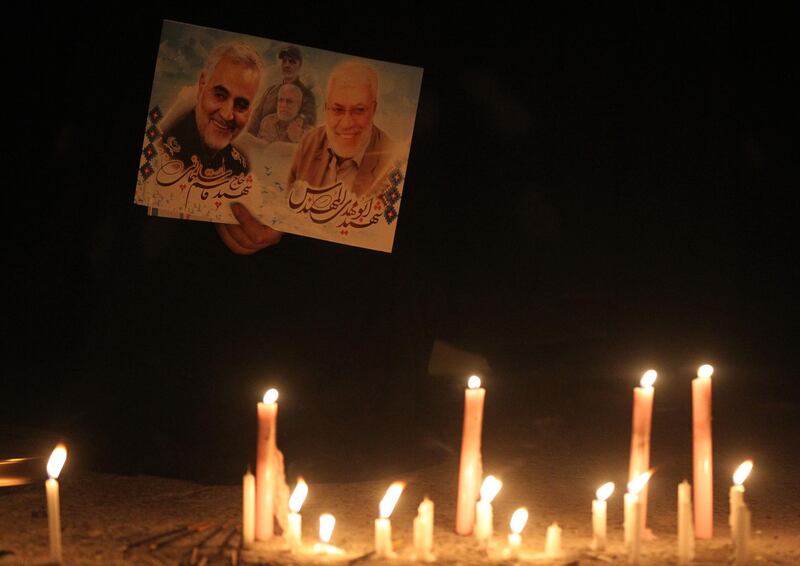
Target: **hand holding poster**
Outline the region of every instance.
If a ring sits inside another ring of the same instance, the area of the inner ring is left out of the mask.
[[[153,215],[234,224],[230,204],[241,203],[263,223],[277,230],[383,251],[391,251],[403,189],[423,69],[343,55],[328,51],[279,43],[272,40],[164,21],[134,202],[146,206]]]

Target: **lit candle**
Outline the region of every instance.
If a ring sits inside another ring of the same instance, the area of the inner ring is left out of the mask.
[[[327,513],[320,515],[319,522],[319,534],[320,542],[316,543],[313,548],[314,554],[329,555],[340,555],[345,554],[343,550],[330,544],[336,521],[333,515]]]
[[[436,559],[432,553],[433,543],[434,503],[429,499],[426,496],[418,508],[418,513],[413,522],[413,531],[415,554],[417,560],[429,562]]]
[[[258,426],[256,476],[256,507],[255,536],[256,540],[263,541],[270,539],[274,533],[274,501],[276,466],[276,420],[278,407],[277,402],[278,392],[275,388],[267,390],[263,398],[263,402],[258,403]]]
[[[242,530],[243,544],[246,546],[252,545],[255,539],[255,477],[249,469],[243,477],[243,525]]]
[[[529,514],[526,508],[518,508],[513,514],[510,523],[510,528],[511,532],[508,536],[508,546],[507,555],[513,558],[517,557],[521,548],[521,533],[527,522]]]
[[[493,532],[493,513],[492,502],[502,486],[502,482],[490,474],[484,480],[480,489],[480,499],[476,504],[474,532],[476,539],[483,542],[487,542],[491,539]]]
[[[552,523],[547,529],[546,533],[545,554],[547,558],[556,559],[561,558],[563,555],[561,544],[561,534],[562,530],[556,523]]]
[[[692,513],[691,485],[685,480],[678,485],[678,558],[680,563],[684,564],[694,560],[694,533]]]
[[[607,499],[612,495],[616,485],[612,482],[607,482],[597,489],[596,494],[596,498],[592,502],[592,516],[593,534],[592,549],[600,551],[605,549],[607,538]]]
[[[753,465],[753,460],[745,460],[736,470],[733,475],[733,484],[729,492],[729,524],[732,528],[734,524],[735,515],[738,507],[744,504],[744,482],[752,471]]]
[[[292,552],[296,552],[302,547],[302,518],[299,512],[306,498],[308,491],[308,486],[301,476],[300,476],[289,500],[289,504],[290,512],[288,516],[288,528],[286,534],[287,541]]]
[[[700,367],[697,372],[697,376],[692,382],[693,449],[694,479],[694,503],[695,537],[702,539],[710,539],[713,535],[713,489],[711,408],[712,388],[711,376],[714,370],[711,365],[706,364]]]
[[[67,455],[66,447],[62,444],[58,444],[51,454],[47,464],[47,471],[49,478],[45,481],[48,516],[50,551],[51,558],[61,564],[62,558],[59,487],[57,479],[65,462]]]
[[[396,556],[392,549],[391,530],[391,523],[389,518],[405,486],[405,482],[394,482],[387,490],[383,499],[381,500],[379,508],[380,517],[375,520],[375,552],[377,557],[387,558]]]
[[[651,368],[643,374],[639,387],[634,388],[632,423],[632,430],[628,482],[632,481],[637,477],[650,469],[650,448],[654,391],[654,384],[657,378],[657,372]],[[639,501],[641,505],[644,526],[646,529],[647,503],[647,486],[645,486],[639,494]]]
[[[458,489],[456,519],[456,534],[467,535],[471,533],[475,522],[475,504],[478,498],[480,481],[483,475],[482,467],[481,444],[482,425],[485,394],[485,389],[481,387],[481,379],[473,374],[468,381],[468,387],[465,393],[465,403]]]
[[[640,475],[632,481],[628,483],[628,491],[624,497],[624,538],[628,556],[628,562],[632,564],[637,564],[639,560],[643,530],[643,521],[641,505],[638,495],[642,489],[647,483],[653,473],[649,471]]]
[[[744,501],[744,483],[753,468],[753,460],[747,460],[740,465],[732,476],[734,484],[731,488],[729,494],[730,513],[729,522],[731,528],[732,542],[734,547],[736,564],[746,563],[749,557],[749,552],[751,513]]]

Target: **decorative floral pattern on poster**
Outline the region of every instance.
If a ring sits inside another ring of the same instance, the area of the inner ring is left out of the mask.
[[[402,197],[423,69],[170,21],[164,21],[136,186],[135,203],[147,206],[151,215],[235,224],[230,204],[240,202],[265,224],[282,231],[382,251],[391,252]]]

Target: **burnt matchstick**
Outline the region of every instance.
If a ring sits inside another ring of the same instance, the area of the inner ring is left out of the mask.
[[[206,522],[205,523],[201,523],[187,527],[183,532],[179,532],[165,539],[160,540],[149,545],[149,550],[157,550],[176,541],[186,537],[206,530],[212,526],[212,523]]]
[[[222,541],[215,552],[211,556],[217,557],[222,555],[227,548],[235,549],[236,547],[234,545],[230,544],[232,539],[237,535],[239,530],[238,527],[233,527],[227,534]]]
[[[193,564],[197,563],[201,550],[212,539],[225,529],[229,528],[232,521],[225,521],[227,522],[211,530],[208,534],[204,536],[198,541],[185,553],[184,560],[188,560],[189,564]],[[229,534],[225,541],[230,536]]]
[[[129,543],[124,547],[122,552],[125,553],[132,549],[148,543],[150,543],[159,539],[182,532],[190,527],[186,525],[184,525],[179,527],[163,532],[148,536],[144,538]]]

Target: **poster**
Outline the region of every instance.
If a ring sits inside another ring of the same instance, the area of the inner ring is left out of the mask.
[[[262,222],[276,230],[390,253],[401,205],[423,69],[256,37],[165,20],[161,36],[138,174],[134,202],[147,207],[150,215],[236,224],[230,205],[239,202]]]

